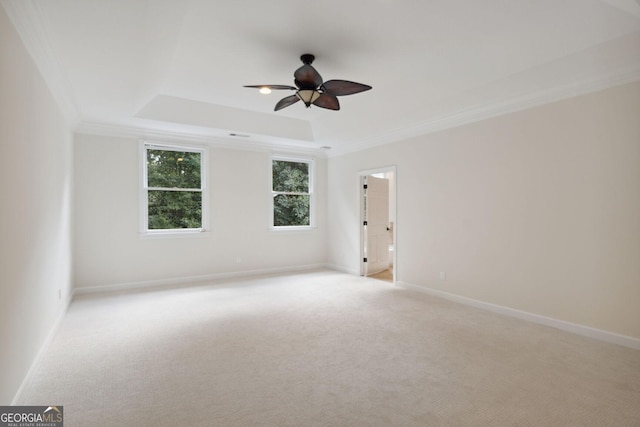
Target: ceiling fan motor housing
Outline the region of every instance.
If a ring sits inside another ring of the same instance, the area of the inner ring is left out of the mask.
[[[304,64],[312,64],[315,58],[316,57],[312,54],[304,54],[302,55],[301,55],[300,59],[303,63]]]

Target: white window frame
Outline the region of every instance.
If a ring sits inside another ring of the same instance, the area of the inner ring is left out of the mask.
[[[204,237],[210,235],[210,216],[208,174],[209,161],[207,147],[190,145],[179,143],[169,143],[140,140],[140,198],[140,238],[188,237]],[[177,229],[148,229],[148,193],[149,189],[147,175],[147,149],[174,151],[195,152],[200,153],[201,171],[201,184],[200,191],[202,195],[202,228]]]
[[[309,157],[273,154],[269,158],[269,177],[268,181],[269,207],[269,228],[273,231],[299,231],[312,230],[316,228],[316,207],[315,184],[315,158]],[[273,161],[284,161],[302,163],[307,163],[309,166],[309,190],[310,202],[309,206],[310,212],[309,225],[289,226],[274,226],[274,199],[276,195],[282,193],[273,191]]]

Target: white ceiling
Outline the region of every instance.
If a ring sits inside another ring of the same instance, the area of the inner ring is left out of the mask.
[[[219,0],[1,0],[7,12],[64,109],[75,118],[81,131],[187,136],[232,140],[230,133],[250,135],[235,139],[240,144],[259,144],[314,149],[329,145],[334,153],[347,152],[424,133],[633,80],[640,79],[640,3],[634,0],[391,0],[350,1],[340,0]],[[278,100],[292,93],[280,90],[264,96],[243,84],[293,84],[293,71],[300,66],[299,56],[304,53],[316,54],[314,66],[325,79],[347,79],[374,86],[372,91],[340,98],[342,109],[337,112],[297,104],[276,113],[272,110]]]

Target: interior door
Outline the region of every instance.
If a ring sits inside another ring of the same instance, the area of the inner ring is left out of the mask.
[[[363,225],[364,229],[365,267],[365,275],[375,274],[389,268],[389,179],[379,178],[367,175],[364,179],[364,220]]]

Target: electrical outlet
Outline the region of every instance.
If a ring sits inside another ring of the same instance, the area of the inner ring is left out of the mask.
[[[446,280],[446,272],[442,271],[439,274],[440,281],[441,280]]]

